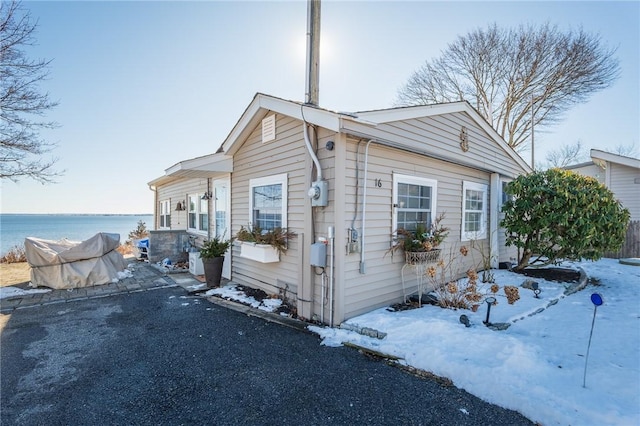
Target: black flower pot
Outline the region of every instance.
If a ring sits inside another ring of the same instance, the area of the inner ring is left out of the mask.
[[[211,288],[220,286],[222,274],[223,265],[224,261],[224,257],[215,257],[211,258],[202,258],[204,268],[205,276],[207,287]]]

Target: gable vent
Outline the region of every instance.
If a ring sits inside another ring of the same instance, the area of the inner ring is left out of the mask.
[[[262,143],[267,142],[273,140],[275,140],[276,136],[275,114],[267,117],[262,120]]]

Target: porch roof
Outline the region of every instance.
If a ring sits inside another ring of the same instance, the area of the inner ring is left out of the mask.
[[[165,169],[165,174],[149,182],[148,185],[151,189],[155,189],[156,187],[170,182],[179,178],[209,178],[214,177],[232,172],[233,168],[232,157],[220,152],[216,153],[181,161]]]

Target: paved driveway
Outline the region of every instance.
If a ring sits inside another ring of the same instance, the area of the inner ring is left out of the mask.
[[[516,413],[486,403],[457,388],[443,386],[432,380],[415,377],[380,361],[370,359],[350,348],[328,348],[320,345],[316,336],[239,313],[186,294],[182,288],[175,287],[15,310],[7,316],[1,335],[1,411],[0,424],[8,425],[166,425],[280,424],[285,425],[370,424],[515,425],[532,423]]]

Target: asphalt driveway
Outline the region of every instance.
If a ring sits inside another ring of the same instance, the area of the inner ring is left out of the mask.
[[[405,424],[454,425],[529,425],[533,424],[517,413],[489,404],[457,388],[411,375],[384,362],[366,357],[352,348],[324,348],[316,336],[218,306],[201,298],[189,296],[180,286],[15,310],[6,316],[1,334],[0,371],[0,423],[8,425],[174,425],[277,424],[317,425],[340,424],[395,425]]]

